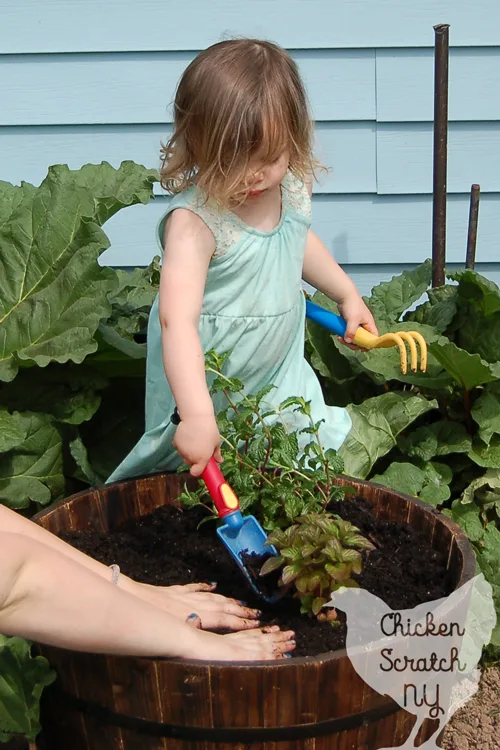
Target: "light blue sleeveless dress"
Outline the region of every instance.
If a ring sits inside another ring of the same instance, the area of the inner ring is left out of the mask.
[[[162,248],[165,222],[169,213],[178,208],[189,209],[201,217],[215,237],[216,249],[209,266],[199,328],[203,351],[232,352],[226,364],[226,375],[242,379],[248,393],[255,393],[269,383],[276,387],[265,399],[276,406],[290,396],[301,396],[310,401],[314,420],[324,420],[319,433],[324,447],[339,449],[351,427],[350,417],[344,408],[326,406],[318,379],[304,357],[305,301],[301,286],[302,271],[307,234],[311,221],[311,200],[306,186],[289,172],[282,182],[282,209],[280,223],[272,231],[262,231],[248,225],[228,209],[221,209],[210,200],[206,201],[198,188],[190,187],[173,198],[158,227],[157,236]],[[144,435],[109,478],[110,482],[164,470],[175,470],[182,462],[172,443],[176,427],[169,421],[176,405],[163,368],[157,296],[150,314],[147,342],[146,422]],[[290,415],[286,420],[295,429],[303,417]],[[215,403],[216,411],[226,406],[225,397],[220,393],[220,401]]]

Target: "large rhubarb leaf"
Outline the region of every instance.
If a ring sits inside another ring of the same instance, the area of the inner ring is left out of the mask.
[[[5,453],[0,454],[0,501],[14,508],[28,507],[32,501],[44,506],[60,495],[64,489],[63,460],[63,445],[60,431],[50,415],[38,413],[14,413],[17,425],[26,435],[24,442]]]
[[[393,462],[384,473],[371,477],[371,481],[378,483],[399,491],[419,498],[435,506],[439,505],[449,499],[450,495],[449,485],[452,478],[451,469],[446,465],[433,462],[426,463],[419,467],[412,463],[402,462]]]
[[[345,467],[345,474],[359,478],[366,478],[378,459],[387,454],[397,443],[398,435],[424,413],[436,407],[436,403],[422,396],[408,392],[389,392],[364,401],[361,405],[349,405],[349,411],[353,424],[352,428],[340,451]]]
[[[500,362],[492,364],[483,360],[477,353],[473,354],[458,347],[452,342],[443,343],[439,340],[430,344],[429,349],[432,354],[444,368],[462,388],[469,391],[480,385],[500,379]]]
[[[490,390],[486,387],[472,408],[472,416],[479,427],[479,436],[484,443],[488,445],[494,435],[500,435],[500,394]]]
[[[98,347],[93,335],[100,321],[110,315],[111,306],[107,296],[114,272],[99,266],[96,259],[110,244],[100,225],[122,207],[140,202],[145,203],[151,198],[154,173],[129,162],[115,170],[109,164],[91,165],[74,172],[63,166],[51,167],[46,178],[37,189],[24,182],[19,188],[0,181],[0,277],[2,281],[2,293],[0,297],[0,380],[9,381],[16,376],[20,361],[46,366],[50,361],[65,362],[70,360],[79,363]]]
[[[6,452],[19,445],[24,441],[26,434],[20,425],[18,420],[5,409],[0,409],[0,453]]]
[[[432,275],[432,262],[428,260],[416,268],[393,277],[390,281],[381,283],[373,288],[370,298],[365,299],[377,321],[382,332],[385,332],[393,327],[394,323],[398,322],[403,314],[426,292],[430,284]]]
[[[441,420],[428,425],[423,425],[412,432],[407,436],[399,438],[398,443],[400,449],[409,456],[418,458],[424,461],[428,461],[437,456],[442,456],[455,453],[466,453],[472,449],[472,441],[465,428],[462,424],[446,420]]]
[[[409,312],[404,317],[404,321],[411,321],[430,326],[440,333],[444,333],[453,320],[457,312],[458,304],[458,286],[445,285],[447,286],[438,287],[427,291],[428,301]]]
[[[473,301],[477,302],[486,317],[493,315],[500,311],[500,288],[492,281],[472,270],[468,269],[465,269],[447,274],[450,279],[458,282],[457,290],[461,300],[469,303]]]
[[[30,644],[20,638],[11,638],[0,635],[0,742],[6,742],[14,735],[24,735],[33,742],[40,730],[39,715],[39,701],[43,689],[54,681],[55,673],[51,671],[46,659],[40,656],[32,657]]]

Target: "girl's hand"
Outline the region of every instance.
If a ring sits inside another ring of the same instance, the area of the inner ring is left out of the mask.
[[[371,312],[360,296],[357,291],[338,303],[340,313],[347,323],[346,331],[342,340],[353,349],[358,349],[358,347],[352,344],[357,329],[360,325],[370,332],[377,336],[379,335],[375,321]]]
[[[177,428],[173,441],[173,445],[190,468],[191,475],[195,477],[200,476],[213,456],[218,462],[222,462],[220,447],[221,440],[215,417],[209,416],[183,418]]]
[[[185,621],[190,614],[197,613],[199,621],[191,623],[206,630],[225,630],[242,631],[258,628],[260,624],[259,619],[261,613],[257,610],[251,609],[241,602],[213,593],[217,584],[198,583],[166,587],[153,586],[136,583],[136,595],[152,604],[168,611],[173,615]]]
[[[294,631],[281,632],[278,626],[268,626],[260,629],[220,636],[206,633],[204,637],[203,653],[196,657],[201,659],[231,661],[245,661],[278,660],[283,659],[296,648]],[[208,636],[212,639],[212,643],[208,643]]]

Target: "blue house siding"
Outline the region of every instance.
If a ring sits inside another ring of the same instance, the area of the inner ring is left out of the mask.
[[[500,283],[500,7],[497,0],[483,0],[476,9],[468,0],[245,0],[189,0],[180,4],[164,0],[85,0],[8,3],[0,4],[0,180],[41,182],[50,163],[68,163],[73,169],[87,162],[134,160],[156,168],[160,143],[171,133],[171,100],[179,76],[198,50],[228,34],[269,37],[288,47],[298,63],[307,86],[316,122],[317,156],[331,169],[314,188],[314,228],[366,294],[373,284],[425,259],[431,252],[432,195],[433,25],[440,22],[451,23],[448,239],[447,257],[450,264],[464,263],[470,184],[479,181],[482,190],[477,258],[479,270]],[[106,227],[112,243],[102,261],[118,266],[145,265],[157,251],[153,229],[168,200],[157,185],[157,200],[146,207],[138,206],[116,215]]]
[[[0,49],[7,53],[54,52],[193,50],[201,49],[218,40],[222,34],[243,34],[276,39],[287,48],[305,49],[433,47],[432,26],[438,23],[450,23],[453,27],[453,45],[458,46],[498,46],[498,0],[482,0],[476,4],[467,0],[343,0],[178,0],[47,0],[24,0],[20,3],[4,2],[0,32]]]

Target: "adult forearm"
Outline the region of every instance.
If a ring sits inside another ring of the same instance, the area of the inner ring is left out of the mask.
[[[4,506],[0,505],[0,532],[8,532],[22,535],[43,544],[56,552],[65,556],[97,575],[109,581],[113,578],[109,567],[84,554],[34,522],[9,509]],[[131,591],[138,585],[122,574],[119,579],[120,588]]]
[[[134,654],[140,656],[196,656],[199,652],[199,632],[168,613],[140,600],[65,556],[42,544],[23,535],[0,533],[0,631],[8,635],[19,636],[58,647],[97,653]]]
[[[332,299],[339,302],[352,294],[357,294],[356,286],[335,260],[320,239],[310,230],[308,234],[303,267],[303,279]]]
[[[206,379],[204,354],[197,329],[194,325],[183,323],[171,323],[162,325],[162,341],[164,365],[165,371],[180,414],[183,420],[192,416],[211,416],[215,413],[209,392]]]

